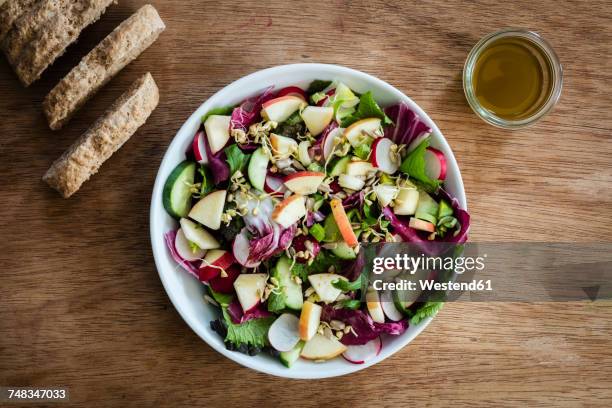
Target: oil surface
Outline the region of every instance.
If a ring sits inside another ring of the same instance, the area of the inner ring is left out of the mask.
[[[502,119],[509,120],[518,120],[526,118],[538,111],[546,102],[552,90],[552,69],[544,53],[541,48],[527,39],[516,37],[505,37],[494,41],[482,51],[475,64],[472,80],[476,98],[483,107]]]

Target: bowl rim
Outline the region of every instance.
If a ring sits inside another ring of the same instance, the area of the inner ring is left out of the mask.
[[[272,74],[279,76],[297,72],[322,70],[328,72],[330,77],[340,78],[349,76],[367,83],[374,83],[399,101],[407,102],[432,128],[432,133],[440,136],[437,142],[444,151],[449,153],[448,162],[450,173],[455,175],[457,188],[455,195],[461,207],[467,210],[467,205],[462,177],[455,157],[447,141],[435,123],[418,104],[398,89],[386,82],[372,75],[350,68],[333,64],[309,63],[298,63],[275,66],[256,71],[238,79],[220,89],[201,103],[183,123],[167,147],[157,172],[152,193],[149,217],[149,229],[154,262],[164,289],[177,312],[192,330],[213,349],[230,360],[256,371],[284,378],[305,379],[321,379],[339,376],[357,372],[380,362],[402,349],[421,333],[434,318],[427,318],[414,327],[414,331],[401,335],[391,351],[388,346],[378,357],[363,364],[348,364],[339,368],[324,370],[324,365],[314,374],[301,372],[295,369],[288,369],[278,364],[264,364],[259,360],[243,354],[228,350],[224,347],[208,340],[209,333],[200,329],[199,323],[187,315],[186,311],[179,307],[178,294],[170,289],[168,279],[161,264],[161,256],[168,256],[163,245],[164,251],[160,250],[158,242],[163,239],[163,232],[158,229],[156,215],[164,210],[160,198],[165,182],[165,178],[161,171],[171,159],[170,152],[183,142],[179,136],[187,131],[194,117],[199,117],[202,110],[211,108],[212,102],[222,93],[240,92],[240,87],[248,83],[253,83]],[[250,96],[245,94],[243,98]]]

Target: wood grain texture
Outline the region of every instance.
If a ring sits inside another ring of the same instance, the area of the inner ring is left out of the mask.
[[[306,406],[460,406],[609,406],[612,399],[612,307],[609,302],[549,304],[448,304],[427,330],[409,346],[381,364],[345,378],[310,382],[278,379],[243,368],[214,352],[189,329],[168,301],[152,261],[148,232],[148,209],[153,182],[164,151],[182,123],[199,104],[230,81],[262,68],[293,62],[337,63],[371,73],[404,91],[428,112],[448,139],[461,167],[473,221],[472,241],[609,241],[612,233],[607,214],[612,204],[612,93],[611,1],[469,1],[398,1],[252,2],[152,1],[168,27],[155,45],[113,79],[60,133],[48,131],[40,106],[47,91],[118,24],[139,8],[144,2],[125,0],[113,7],[30,88],[23,89],[3,58],[0,62],[0,232],[3,246],[0,255],[0,385],[62,385],[70,387],[71,403],[82,406]],[[564,88],[558,107],[537,125],[520,131],[497,130],[476,118],[464,100],[461,83],[462,65],[471,46],[483,35],[509,25],[537,30],[553,44],[564,66]],[[70,200],[63,200],[39,179],[53,161],[139,76],[150,70],[160,87],[161,103],[146,125]]]

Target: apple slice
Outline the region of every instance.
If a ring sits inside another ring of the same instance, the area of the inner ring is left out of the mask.
[[[272,213],[272,219],[283,227],[287,228],[294,224],[299,220],[306,215],[305,199],[304,196],[297,194],[293,194],[276,205]]]
[[[201,281],[208,281],[214,278],[220,274],[221,270],[225,270],[235,263],[236,261],[232,253],[221,249],[212,249],[206,253],[206,255],[202,261],[199,268],[198,274]]]
[[[208,194],[196,203],[188,214],[189,218],[199,222],[204,225],[214,230],[219,230],[221,223],[221,219],[225,203],[227,192],[226,190],[218,190]]]
[[[181,228],[186,238],[190,241],[194,243],[203,250],[219,248],[220,246],[219,242],[204,228],[198,225],[192,221],[186,218],[181,218],[180,221]]]
[[[252,186],[260,191],[264,191],[265,180],[267,173],[267,168],[269,161],[269,157],[262,147],[261,147],[253,152],[249,161],[248,168],[248,174],[249,180]]]
[[[360,161],[352,161],[347,164],[346,174],[352,176],[366,176],[371,173],[377,171],[375,167],[371,163],[367,161],[363,161],[359,160]]]
[[[400,163],[400,158],[398,154],[392,150],[393,142],[387,138],[379,138],[373,142],[372,147],[371,161],[374,166],[386,174],[393,174],[398,170]]]
[[[258,266],[260,262],[249,262],[250,248],[246,228],[243,228],[240,233],[236,235],[233,242],[232,247],[233,254],[237,262],[241,265],[248,268],[254,268]]]
[[[425,172],[427,176],[431,179],[436,180],[444,180],[446,177],[447,167],[445,155],[441,151],[436,149],[432,147],[427,147],[424,155],[425,163]]]
[[[258,273],[256,274],[242,274],[237,277],[233,284],[235,290],[240,304],[244,312],[247,312],[259,304],[263,295],[265,289],[268,276],[267,274]]]
[[[351,226],[350,220],[349,220],[344,208],[341,200],[337,199],[332,199],[330,203],[331,208],[334,219],[342,236],[344,240],[350,247],[354,247],[358,245],[357,238]]]
[[[403,319],[403,315],[396,307],[392,296],[392,292],[388,291],[383,291],[380,297],[382,308],[384,313],[390,320],[395,321],[399,321]]]
[[[319,334],[316,334],[313,338],[306,342],[300,356],[305,359],[319,361],[329,360],[338,356],[346,351],[347,347],[335,338],[329,338]]]
[[[199,248],[194,251],[193,250],[188,239],[186,237],[181,227],[178,231],[177,231],[174,244],[177,252],[184,260],[189,261],[194,261],[200,259],[205,255],[206,251],[205,249]]]
[[[307,96],[305,91],[302,89],[296,86],[288,86],[290,87],[281,88],[283,89],[279,90],[276,96],[277,98],[280,97],[288,95],[291,96],[295,96],[301,98],[305,101],[307,100]]]
[[[294,113],[299,110],[302,106],[306,104],[305,100],[300,97],[287,95],[275,98],[263,103],[261,115],[265,119],[279,123],[286,120]]]
[[[409,227],[415,229],[423,231],[432,233],[435,232],[435,225],[430,222],[411,217],[409,221]]]
[[[284,159],[290,157],[290,155],[298,150],[298,145],[297,141],[291,138],[279,135],[272,133],[270,137],[270,141],[272,148],[274,156],[278,159]]]
[[[295,173],[287,175],[284,180],[284,185],[291,191],[298,194],[305,195],[314,194],[325,178],[325,173],[308,171],[299,171]]]
[[[268,338],[271,346],[278,351],[285,352],[292,350],[297,345],[300,340],[299,329],[299,318],[290,313],[285,313],[281,315],[273,322],[268,331]]]
[[[394,213],[398,215],[414,215],[416,211],[417,206],[419,199],[419,191],[414,187],[400,187],[400,189],[396,199],[395,200],[395,204],[393,208]]]
[[[338,178],[338,183],[341,187],[352,190],[357,191],[361,190],[365,185],[365,181],[360,178],[346,174],[340,174]]]
[[[309,141],[305,140],[299,143],[298,148],[298,159],[301,163],[303,166],[308,167],[312,162],[312,160],[310,156],[309,149],[311,147],[311,143]]]
[[[364,142],[369,137],[375,138],[382,135],[381,126],[381,120],[378,118],[368,118],[357,121],[345,129],[345,135],[349,142],[354,147],[356,147]]]
[[[345,130],[344,128],[336,128],[331,131],[325,136],[325,140],[323,140],[323,156],[326,161],[332,154],[335,145],[339,143],[342,137]]]
[[[311,285],[317,294],[321,301],[327,304],[335,301],[342,291],[333,286],[332,282],[339,280],[348,280],[343,276],[339,275],[330,273],[323,273],[319,274],[308,275],[308,279]]]
[[[331,121],[333,117],[334,111],[334,107],[328,107],[308,106],[301,112],[301,116],[306,126],[310,132],[312,136],[316,136],[320,134]]]
[[[264,191],[276,197],[282,197],[287,190],[287,189],[283,182],[283,178],[272,173],[268,173],[265,180],[264,187]]]
[[[211,115],[205,120],[204,126],[212,155],[215,154],[224,148],[230,138],[230,130],[229,132],[231,116]]]
[[[371,288],[366,291],[366,304],[368,311],[374,322],[381,323],[385,323],[385,317],[378,292],[375,289]]]
[[[343,358],[348,361],[355,364],[362,364],[366,362],[379,355],[382,348],[382,341],[380,337],[378,337],[362,345],[351,345],[347,346],[347,350],[342,354]]]
[[[397,186],[380,184],[373,187],[373,189],[380,205],[382,207],[388,206],[398,195],[400,190]]]
[[[208,158],[206,153],[205,142],[204,138],[206,137],[204,132],[200,130],[200,131],[196,132],[192,145],[192,148],[196,161],[201,164],[208,164]]]
[[[299,334],[301,340],[307,341],[313,338],[317,332],[320,322],[320,317],[322,312],[322,308],[321,306],[309,301],[304,301],[300,317],[299,326]]]

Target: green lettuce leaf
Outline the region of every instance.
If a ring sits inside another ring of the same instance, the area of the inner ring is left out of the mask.
[[[233,295],[231,294],[226,294],[214,291],[210,286],[208,286],[208,290],[211,296],[220,306],[225,307],[229,305],[233,299]]]
[[[434,317],[443,306],[444,302],[427,302],[416,311],[410,320],[410,324],[414,325],[419,324],[423,320],[429,317]]]
[[[387,126],[393,124],[391,120],[378,105],[370,90],[361,96],[357,110],[352,114],[343,119],[341,126],[345,128],[349,126],[353,123],[359,120],[369,118],[380,118],[383,126]]]
[[[400,170],[408,175],[412,178],[419,181],[426,191],[431,192],[436,190],[440,186],[440,181],[430,179],[427,175],[425,169],[425,152],[428,146],[431,138],[427,138],[417,146],[418,147],[409,153],[400,166]]]
[[[246,166],[250,158],[250,154],[246,154],[235,144],[234,144],[224,149],[226,156],[226,160],[230,167],[230,174],[234,174],[236,171],[240,170],[242,171]]]
[[[222,311],[224,319],[227,325],[227,334],[225,340],[226,342],[230,342],[237,346],[244,344],[249,346],[262,347],[267,346],[267,334],[269,329],[275,318],[271,317],[252,319],[240,324],[233,324],[226,307],[222,307]]]
[[[310,84],[306,92],[308,94],[312,94],[320,92],[327,88],[332,82],[331,81],[321,80],[315,80],[310,83]]]

